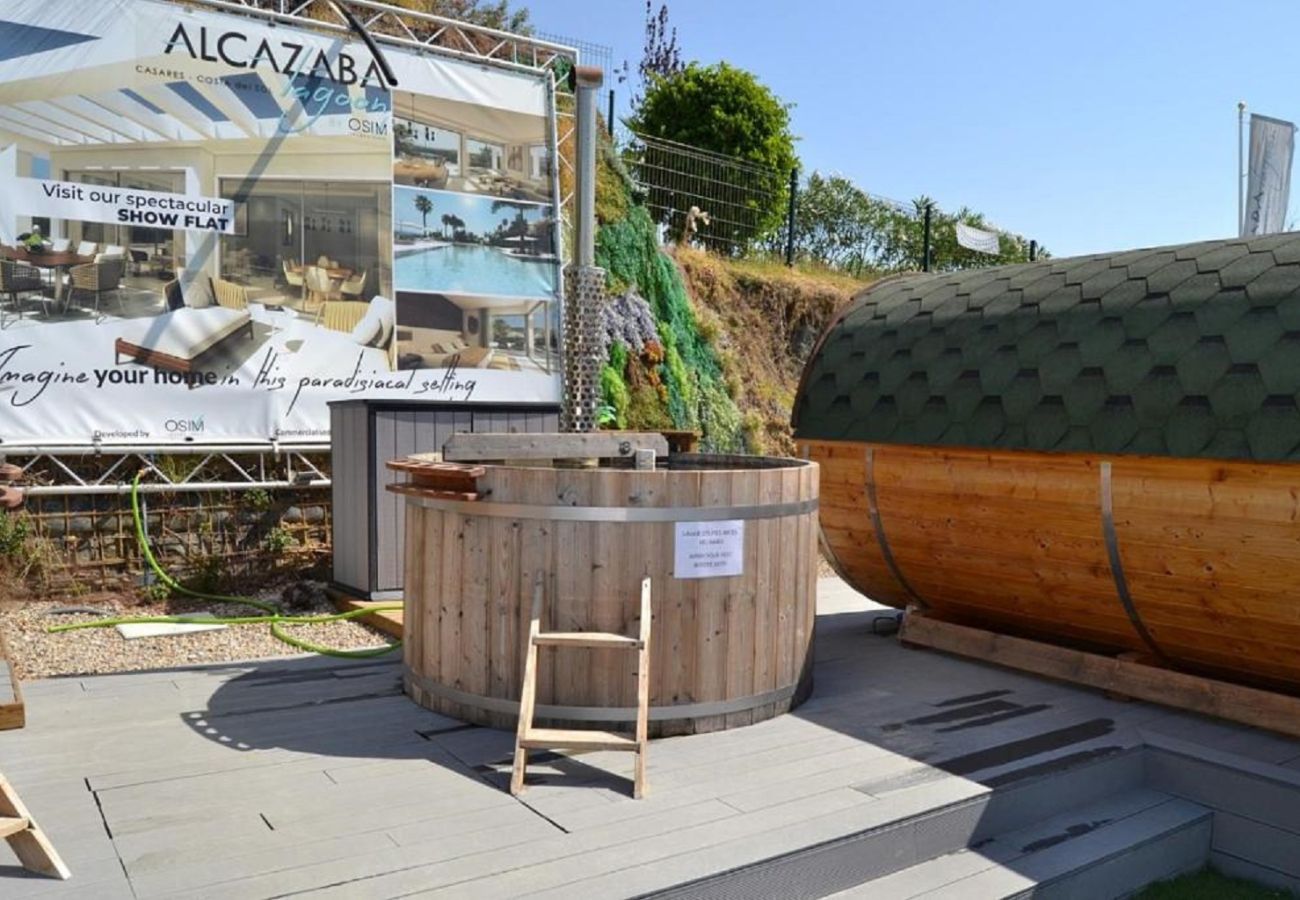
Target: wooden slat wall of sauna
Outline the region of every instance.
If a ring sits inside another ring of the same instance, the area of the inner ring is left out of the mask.
[[[1103,537],[1098,456],[878,445],[874,447],[876,485],[883,528],[901,572],[934,615],[959,623],[1121,650],[1148,651],[1119,600]],[[1144,457],[1112,457],[1112,502],[1120,557],[1133,602],[1160,649],[1175,662],[1208,674],[1276,686],[1300,688],[1300,468],[1291,465]],[[827,542],[846,575],[865,593],[902,608],[910,601],[886,566],[865,504],[865,443],[809,442],[809,457],[823,465],[822,525]]]
[[[634,635],[638,628],[640,580],[652,577],[651,707],[743,699],[795,684],[805,671],[812,645],[816,572],[816,512],[745,522],[744,574],[731,578],[683,579],[673,578],[675,523],[623,523],[513,519],[454,514],[410,504],[407,521],[407,552],[424,554],[425,562],[406,567],[408,629],[419,632],[419,649],[408,648],[406,660],[416,672],[448,687],[493,698],[518,700],[533,587],[540,573],[545,587],[544,630],[600,630]],[[817,496],[817,468],[708,471],[564,470],[491,466],[479,485],[492,502],[549,505],[657,507],[789,503]],[[538,702],[543,705],[626,707],[635,706],[635,656],[612,650],[547,648],[539,654]],[[762,720],[790,708],[790,701],[657,726],[657,734],[717,730]],[[485,724],[508,728],[510,718],[459,706],[413,691],[423,705]]]

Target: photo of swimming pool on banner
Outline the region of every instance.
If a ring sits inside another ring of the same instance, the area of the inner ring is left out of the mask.
[[[559,266],[551,191],[547,120],[540,116],[396,90],[393,95],[393,242],[399,370],[453,368],[552,373],[557,370]]]

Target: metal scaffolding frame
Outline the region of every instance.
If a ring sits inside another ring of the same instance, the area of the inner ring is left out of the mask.
[[[578,63],[577,49],[537,37],[504,31],[431,14],[397,7],[375,0],[333,0],[323,3],[312,0],[278,0],[274,10],[254,0],[186,0],[193,4],[310,29],[346,34],[354,33],[345,13],[351,12],[375,41],[418,51],[430,51],[463,59],[534,71],[550,68],[560,60]],[[324,12],[325,19],[307,15],[308,11]]]
[[[140,485],[140,493],[232,491],[285,488],[325,488],[332,485],[328,466],[310,456],[330,454],[330,444],[280,446],[272,444],[216,445],[181,444],[126,447],[89,448],[77,446],[14,448],[1,457],[21,467],[26,477],[24,491],[27,496],[120,495],[129,493],[136,468],[147,470],[154,478]],[[159,464],[159,457],[195,457],[198,461],[180,471]],[[42,478],[56,478],[60,483],[41,483]]]

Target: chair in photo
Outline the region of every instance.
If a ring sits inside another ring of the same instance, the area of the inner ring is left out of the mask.
[[[14,320],[21,319],[22,294],[34,294],[42,296],[43,283],[38,270],[31,266],[8,260],[0,259],[0,300],[7,298],[15,313]],[[5,305],[0,302],[0,329],[6,327]]]
[[[396,368],[396,340],[394,340],[396,307],[392,300],[377,295],[368,302],[360,302],[352,300],[333,300],[325,302],[321,322],[326,329],[347,334],[360,346],[379,351],[390,371]]]
[[[111,294],[117,299],[120,310],[123,306],[118,292],[125,266],[124,258],[106,256],[100,253],[93,262],[75,266],[69,271],[66,307],[70,307],[78,293],[94,295],[94,310],[97,322],[102,318],[100,310],[101,298],[106,294]]]
[[[222,279],[212,278],[211,283],[213,297],[218,305],[232,310],[246,310],[248,306],[248,296],[246,287]]]
[[[98,243],[86,241],[81,241],[78,245],[76,251],[77,255],[82,256],[94,256],[98,249]]]
[[[144,274],[144,269],[149,261],[149,255],[146,250],[132,248],[128,250],[133,275],[138,276]]]
[[[284,259],[282,263],[283,274],[286,283],[291,289],[296,288],[300,299],[305,294],[305,278],[302,268],[294,269],[288,260]]]
[[[336,290],[326,270],[318,266],[308,266],[304,273],[304,280],[306,291],[306,298],[302,307],[302,312],[312,316],[314,322],[319,322],[326,301],[333,299]]]
[[[71,241],[67,238],[57,238],[50,241],[50,251],[56,253],[65,253],[69,251],[71,247]]]
[[[353,332],[369,310],[369,305],[361,302],[351,301],[325,301],[321,318],[321,324],[329,330],[347,333]]]
[[[102,252],[109,257],[120,257],[125,258],[127,254],[125,247],[117,245],[107,244],[109,245],[105,245]]]
[[[333,264],[331,259],[327,255],[323,254],[317,258],[316,265],[323,268],[330,268]]]
[[[339,289],[341,293],[344,297],[354,299],[361,299],[368,273],[366,269],[341,282]]]

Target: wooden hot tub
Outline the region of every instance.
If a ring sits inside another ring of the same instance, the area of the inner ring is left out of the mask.
[[[810,690],[817,554],[818,465],[803,460],[681,454],[654,470],[606,467],[585,469],[489,465],[477,480],[478,500],[455,499],[412,484],[392,486],[406,501],[405,680],[407,693],[424,707],[475,723],[514,728],[533,591],[539,578],[544,588],[544,630],[636,632],[641,578],[652,577],[651,732],[656,735],[704,732],[745,725],[781,714],[801,702]],[[634,656],[609,650],[541,648],[537,719],[551,723],[615,723],[632,721],[635,711]],[[674,552],[679,523],[718,523],[741,522],[731,561],[741,574],[694,578],[676,577]]]

